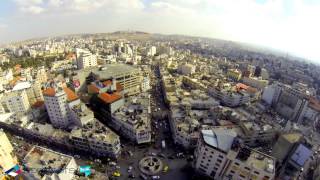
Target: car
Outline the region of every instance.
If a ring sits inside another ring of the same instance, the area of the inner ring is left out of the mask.
[[[109,162],[109,165],[114,166],[116,166],[118,164],[114,162]]]
[[[116,169],[120,169],[120,166],[116,166]]]
[[[129,178],[134,179],[135,177],[135,175],[133,174],[129,174]]]
[[[134,167],[130,166],[129,165],[128,170],[132,170],[133,168]]]
[[[115,173],[114,171],[112,175],[115,177],[120,177],[121,175],[122,174],[118,171],[115,171]]]
[[[155,180],[160,179],[160,176],[155,175],[151,177],[153,178],[151,179]]]
[[[163,171],[164,173],[168,171],[169,167],[168,165],[165,165],[163,169]]]

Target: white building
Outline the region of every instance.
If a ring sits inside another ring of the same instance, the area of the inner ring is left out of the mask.
[[[22,113],[27,113],[30,109],[30,105],[29,103],[27,94],[25,90],[21,90],[23,91],[15,91],[7,93],[2,97],[1,102],[5,112]]]
[[[201,136],[198,142],[198,146],[195,152],[195,162],[194,166],[198,172],[208,176],[213,179],[230,180],[245,180],[249,179],[264,180],[273,180],[275,173],[275,159],[267,155],[244,146],[240,144],[238,139],[236,138],[237,134],[232,131],[224,129],[213,129],[209,130],[201,130]]]
[[[75,120],[70,112],[72,111],[70,110],[75,106],[81,104],[80,99],[76,96],[74,92],[68,88],[55,87],[55,88],[50,87],[43,91],[44,97],[45,105],[51,122],[54,127],[61,128],[65,129],[73,125],[79,124],[79,122],[76,122],[76,118]]]
[[[250,95],[244,91],[236,92],[230,91],[223,89],[216,88],[213,88],[209,89],[209,94],[218,99],[219,99],[222,104],[227,106],[230,107],[234,107],[246,104],[246,103],[250,102]]]
[[[97,66],[97,56],[90,53],[82,53],[77,59],[78,70],[79,69],[83,69],[88,67]]]
[[[0,131],[0,167],[2,167],[4,171],[8,170],[15,166],[17,162],[16,158],[13,155],[13,150],[14,150],[8,138],[5,133],[1,128]],[[1,168],[0,170],[0,175],[1,173]]]
[[[144,77],[141,83],[141,91],[144,92],[145,92],[151,89],[150,85],[150,81],[149,77]]]
[[[46,73],[46,69],[43,65],[42,67],[39,67],[36,71],[36,80],[40,82],[38,83],[46,83],[48,79],[47,72]]]
[[[148,50],[147,52],[147,56],[154,56],[156,53],[156,47],[155,46],[151,46]]]
[[[269,81],[268,80],[260,79],[262,78],[250,77],[243,77],[242,79],[243,83],[250,86],[258,89],[262,89],[266,87],[268,85]]]
[[[18,82],[14,87],[12,90],[13,91],[26,91],[30,105],[34,105],[33,104],[38,101],[43,101],[43,97],[41,87],[39,82],[37,81],[33,81],[32,83],[28,81],[24,81],[26,82]]]

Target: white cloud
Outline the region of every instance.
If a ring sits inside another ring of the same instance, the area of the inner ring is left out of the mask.
[[[39,14],[45,11],[45,9],[39,6],[24,6],[26,7],[21,7],[20,10],[25,13],[35,14]]]
[[[317,44],[320,40],[318,33],[320,30],[320,24],[316,22],[320,19],[320,3],[309,5],[302,0],[268,0],[263,3],[258,3],[254,0],[154,0],[148,3],[143,3],[147,0],[15,0],[17,7],[24,13],[38,14],[42,13],[41,19],[51,18],[48,24],[52,23],[52,27],[57,22],[63,21],[70,22],[71,19],[74,24],[82,24],[85,28],[92,27],[92,33],[97,25],[103,30],[108,30],[108,28],[133,28],[137,27],[141,30],[163,33],[177,33],[215,37],[225,39],[260,44],[277,48],[314,58],[316,57],[320,58],[320,54],[316,50]],[[78,29],[84,29],[80,25]],[[65,30],[69,32],[75,29]],[[290,7],[286,7],[289,2]],[[36,19],[34,24],[37,24]],[[31,18],[38,18],[34,16]]]

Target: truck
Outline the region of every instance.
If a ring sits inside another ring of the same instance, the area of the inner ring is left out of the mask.
[[[165,140],[162,140],[161,144],[163,149],[165,149],[166,145]]]

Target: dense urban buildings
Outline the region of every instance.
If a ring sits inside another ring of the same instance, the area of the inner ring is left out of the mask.
[[[139,32],[120,31],[113,33],[74,35],[41,39],[9,44],[0,50],[0,177],[9,179],[15,176],[24,179],[71,180],[88,178],[93,179],[131,179],[140,177],[144,179],[207,179],[230,180],[318,179],[320,172],[319,158],[320,134],[319,67],[313,64],[295,60],[291,57],[264,52],[231,42],[213,39],[178,36],[169,36]],[[86,175],[83,170],[84,166],[88,170]]]

